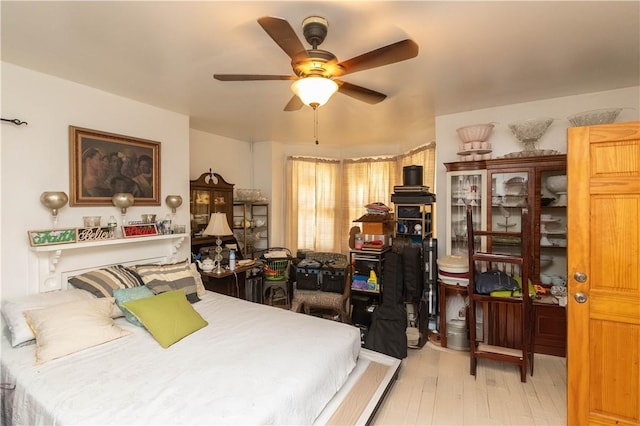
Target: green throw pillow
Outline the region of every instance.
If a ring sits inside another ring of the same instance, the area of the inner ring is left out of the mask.
[[[190,334],[208,325],[208,324],[187,300],[183,290],[174,290],[159,294],[153,297],[134,300],[123,303],[124,307],[132,313],[145,327],[163,348],[167,348]]]

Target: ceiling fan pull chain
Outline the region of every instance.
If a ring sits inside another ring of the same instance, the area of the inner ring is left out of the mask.
[[[317,145],[319,144],[318,137],[318,109],[317,107],[312,109],[314,109],[314,132],[315,144]]]

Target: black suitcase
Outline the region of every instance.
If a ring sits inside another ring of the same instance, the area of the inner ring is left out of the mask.
[[[320,289],[326,292],[343,293],[345,288],[345,279],[346,279],[344,271],[337,271],[329,269],[323,269],[320,282]]]

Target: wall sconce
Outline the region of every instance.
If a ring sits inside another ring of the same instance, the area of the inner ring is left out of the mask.
[[[133,194],[129,193],[115,193],[112,197],[112,203],[117,207],[121,209],[122,219],[122,225],[126,225],[126,216],[127,208],[134,204],[134,198]]]
[[[171,208],[172,215],[173,214],[175,214],[178,207],[180,207],[183,201],[181,196],[179,195],[168,195],[165,200],[167,206]]]
[[[48,191],[42,193],[40,197],[40,202],[47,208],[51,209],[53,220],[53,227],[55,228],[57,224],[57,220],[58,210],[59,209],[66,205],[68,201],[68,197],[66,193],[61,191]]]

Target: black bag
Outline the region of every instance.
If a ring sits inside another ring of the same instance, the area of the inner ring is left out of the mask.
[[[319,274],[319,269],[309,269],[299,264],[296,270],[296,288],[300,290],[310,290],[317,291],[320,285]]]
[[[382,304],[373,311],[371,325],[365,339],[365,348],[370,349],[400,359],[407,358],[407,338],[406,334],[407,322],[407,316],[406,307],[403,301],[403,260],[401,255],[393,252],[385,254],[384,275],[384,291]]]
[[[336,271],[328,270],[323,270],[320,282],[320,290],[326,292],[343,293],[345,288],[345,282],[346,278],[344,273],[340,273]]]
[[[412,246],[407,246],[402,250],[405,294],[405,301],[412,302],[420,299],[423,291],[423,277],[424,279],[422,256],[420,247]]]
[[[502,271],[496,270],[491,270],[481,273],[477,273],[475,279],[475,287],[476,293],[487,295],[495,291],[511,291],[513,293],[520,290],[520,288],[517,281]]]
[[[399,359],[403,359],[407,357],[407,337],[406,333],[407,323],[407,315],[405,303],[396,305],[384,303],[377,307],[372,314],[372,322],[365,339],[365,348],[391,356]]]

